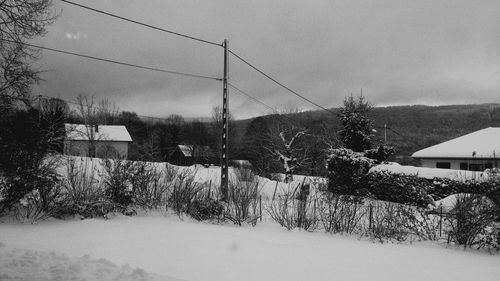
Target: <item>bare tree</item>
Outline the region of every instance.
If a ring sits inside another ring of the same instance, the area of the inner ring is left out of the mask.
[[[296,124],[294,120],[280,116],[276,116],[272,123],[266,136],[267,140],[266,150],[272,154],[276,160],[280,162],[285,172],[285,182],[287,183],[293,181],[293,175],[299,167],[305,165],[308,160],[309,148],[301,142],[308,134],[306,129]]]
[[[117,118],[119,114],[119,108],[112,102],[107,98],[104,98],[100,100],[100,101],[97,105],[97,120],[101,123],[99,124],[109,125],[114,123]]]
[[[47,25],[52,23],[56,18],[55,13],[51,10],[52,4],[52,0],[4,0],[0,2],[0,109],[2,112],[10,107],[18,101],[21,101],[28,106],[30,102],[31,86],[40,81],[39,70],[33,69],[31,62],[39,58],[39,51],[24,44],[28,40],[36,37],[45,35]]]
[[[106,124],[109,120],[117,115],[118,111],[117,107],[107,99],[102,100],[98,104],[95,100],[93,96],[89,97],[81,95],[77,96],[77,112],[85,126],[81,129],[75,132],[84,136],[89,140],[88,154],[91,158],[96,156],[96,143],[99,139],[98,126],[102,124]],[[113,153],[112,148],[103,148],[107,155]],[[74,131],[77,128],[73,128]]]

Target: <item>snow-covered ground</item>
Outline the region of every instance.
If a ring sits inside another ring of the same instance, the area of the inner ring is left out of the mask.
[[[17,276],[11,272],[14,265],[19,260],[18,269],[38,271],[33,278],[20,278],[16,280],[69,280],[73,277],[85,277],[89,280],[114,280],[115,276],[122,276],[115,280],[174,280],[167,277],[163,279],[155,274],[189,281],[232,280],[287,280],[438,280],[500,280],[500,256],[472,250],[450,248],[432,243],[415,243],[411,245],[381,244],[349,237],[299,231],[289,232],[270,222],[261,223],[254,227],[240,227],[194,222],[187,218],[181,220],[173,215],[164,216],[156,213],[132,217],[114,216],[108,220],[96,219],[62,221],[54,220],[32,225],[9,222],[0,223],[0,242],[7,246],[0,247],[0,279],[10,280],[5,276]],[[95,276],[110,276],[110,279],[100,279]],[[51,272],[55,272],[57,278],[49,278]],[[37,251],[25,251],[19,249],[28,249]]]
[[[66,280],[93,280],[106,281],[110,280],[131,281],[139,280],[148,281],[181,281],[177,279],[147,273],[143,269],[135,268],[125,265],[120,267],[113,263],[105,259],[94,260],[87,256],[75,258],[53,252],[47,253],[47,252],[6,247],[3,243],[0,247],[0,280],[35,280],[39,281]]]

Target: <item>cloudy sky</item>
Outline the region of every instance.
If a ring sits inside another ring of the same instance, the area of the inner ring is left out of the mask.
[[[431,105],[500,102],[500,1],[496,0],[429,0],[409,1],[296,0],[276,1],[196,0],[145,0],[73,0],[79,3],[149,24],[215,42],[229,41],[229,48],[281,82],[324,107],[338,107],[346,95],[359,93],[362,87],[364,96],[374,105],[427,104]],[[222,103],[222,82],[183,77],[137,69],[44,51],[39,64],[46,71],[43,75],[45,81],[35,89],[36,93],[72,100],[80,94],[109,99],[121,109],[134,111],[141,115],[164,117],[174,113],[188,117],[210,116],[212,108]],[[223,60],[223,49],[118,20],[54,0],[61,17],[49,28],[46,37],[32,42],[49,47],[152,67],[222,78]],[[307,110],[316,108],[286,91],[254,71],[231,55],[229,69],[231,83],[274,108],[295,107]],[[237,119],[269,113],[270,110],[230,89],[230,109]]]

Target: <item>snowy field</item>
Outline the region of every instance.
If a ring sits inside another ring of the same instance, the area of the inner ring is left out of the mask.
[[[295,231],[289,232],[268,221],[253,227],[240,227],[195,222],[187,218],[182,220],[173,215],[164,216],[152,213],[133,217],[115,216],[108,220],[99,219],[54,221],[47,221],[32,225],[13,222],[0,222],[0,280],[186,280],[190,281],[261,280],[413,280],[500,280],[500,256],[477,251],[452,248],[428,242],[408,245],[375,243],[350,237]]]

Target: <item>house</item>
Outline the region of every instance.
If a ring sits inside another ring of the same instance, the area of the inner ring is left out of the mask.
[[[78,156],[108,158],[119,157],[125,159],[128,157],[128,145],[133,141],[125,126],[119,125],[95,125],[73,124],[65,124],[66,136],[64,142],[64,154]]]
[[[252,169],[253,167],[253,166],[249,160],[230,160],[230,166],[234,167],[235,168],[248,169]]]
[[[493,168],[500,168],[500,128],[496,127],[489,127],[436,145],[415,152],[412,157],[421,161],[423,167],[463,170],[480,171]]]
[[[169,161],[171,164],[183,166],[189,166],[195,164],[212,164],[217,162],[216,154],[211,150],[209,146],[193,145],[180,144],[182,145],[177,145],[173,152],[169,155]]]

